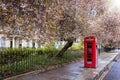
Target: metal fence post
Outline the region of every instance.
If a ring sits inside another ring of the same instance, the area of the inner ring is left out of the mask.
[[[0,80],[3,80],[3,76],[1,72],[0,75]]]

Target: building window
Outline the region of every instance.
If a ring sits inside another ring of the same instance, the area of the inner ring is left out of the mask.
[[[27,41],[27,47],[29,47],[29,41]]]
[[[32,43],[32,48],[35,48],[35,42]]]
[[[19,48],[23,47],[22,46],[22,39],[20,39],[19,42]]]
[[[1,47],[4,48],[6,47],[6,41],[5,37],[2,37],[1,40]]]
[[[11,39],[10,44],[10,48],[14,47],[13,46],[13,41]]]

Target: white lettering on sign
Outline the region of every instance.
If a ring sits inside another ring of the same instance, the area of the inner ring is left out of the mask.
[[[86,39],[86,41],[93,41],[95,39]]]

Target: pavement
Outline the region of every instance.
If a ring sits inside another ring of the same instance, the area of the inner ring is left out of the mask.
[[[25,75],[19,76],[15,76],[10,78],[4,79],[7,80],[99,80],[100,77],[105,70],[106,68],[107,70],[107,68],[111,62],[113,62],[117,57],[119,53],[118,51],[114,51],[112,52],[107,53],[103,52],[105,53],[100,53],[98,56],[98,67],[96,68],[84,68],[84,65],[83,60],[73,63],[57,68],[47,71],[41,73],[41,72],[36,71],[36,73],[29,74],[29,73]]]

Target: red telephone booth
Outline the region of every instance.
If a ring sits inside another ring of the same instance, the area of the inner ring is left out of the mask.
[[[97,41],[96,37],[92,36],[88,36],[90,37],[85,37],[84,40],[84,67],[89,68],[96,68],[98,63],[96,62],[98,62],[97,57]]]

